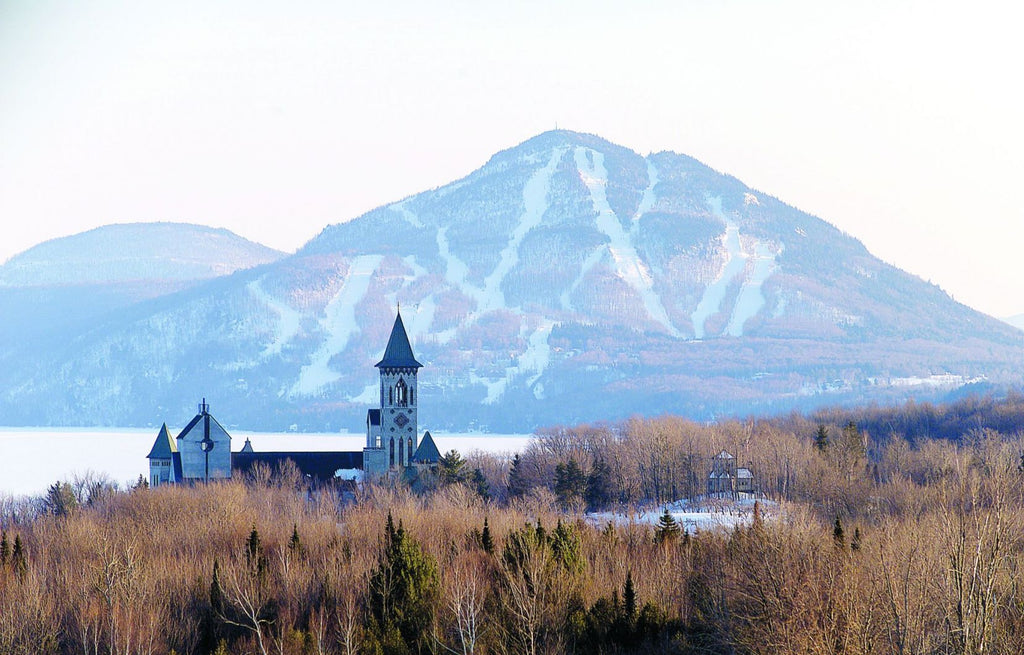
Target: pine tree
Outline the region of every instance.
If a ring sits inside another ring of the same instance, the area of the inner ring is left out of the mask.
[[[680,532],[680,527],[666,506],[655,530],[655,539],[656,543],[663,544],[673,542],[678,536]]]
[[[250,534],[246,542],[247,563],[252,567],[256,562],[262,551],[261,540],[256,525],[253,524]]]
[[[468,476],[466,469],[467,463],[456,450],[452,449],[440,458],[439,463],[439,477],[441,482],[446,485],[467,482]]]
[[[552,551],[557,561],[562,564],[565,569],[571,573],[580,573],[583,569],[583,557],[579,535],[572,525],[564,523],[559,519],[550,541]]]
[[[19,577],[23,577],[27,571],[27,559],[20,535],[17,535],[15,538],[11,560],[12,564],[12,568]]]
[[[828,428],[823,424],[819,424],[814,439],[814,444],[818,451],[824,453],[827,449],[829,445],[829,441]]]
[[[623,607],[626,620],[631,624],[635,621],[637,610],[637,597],[630,569],[628,570],[626,579],[623,590]]]
[[[614,501],[615,490],[612,472],[603,457],[598,458],[586,480],[586,487],[585,498],[588,508],[592,511],[603,510]]]
[[[856,527],[851,544],[851,550],[854,552],[858,552],[861,547],[861,534],[859,528],[860,527]]]
[[[570,458],[568,462],[557,465],[555,471],[555,482],[554,491],[563,508],[569,508],[578,500],[583,498],[587,485],[587,480],[586,476],[575,459]]]
[[[0,568],[3,568],[7,563],[11,556],[10,545],[6,531],[3,531],[0,535]]]
[[[520,456],[517,452],[513,458],[509,471],[508,482],[508,493],[510,497],[522,497],[527,492],[528,487]]]
[[[475,468],[471,477],[471,482],[477,494],[485,501],[490,498],[490,486],[485,476],[480,468]]]
[[[293,524],[293,532],[289,541],[288,547],[290,552],[294,555],[300,554],[302,546],[297,529],[297,524]]]
[[[210,591],[210,599],[211,607],[216,614],[223,614],[224,606],[224,598],[220,580],[219,563],[215,558],[213,569]]]
[[[839,516],[836,516],[834,524],[833,535],[833,540],[837,549],[841,550],[845,550],[845,537],[843,528]]]
[[[490,528],[489,527],[488,518],[485,516],[482,533],[481,534],[481,545],[484,551],[488,554],[494,554],[494,543]]]

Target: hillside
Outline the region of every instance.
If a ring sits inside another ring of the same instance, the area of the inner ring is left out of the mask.
[[[163,412],[181,412],[205,394],[225,423],[260,429],[360,429],[366,406],[375,401],[377,362],[399,302],[418,358],[426,365],[421,374],[422,421],[426,428],[528,430],[540,425],[673,412],[701,419],[753,411],[778,411],[844,402],[940,396],[971,383],[978,389],[1021,384],[1022,333],[954,301],[938,288],[880,261],[851,236],[683,155],[665,152],[644,156],[590,135],[555,130],[500,153],[465,178],[327,228],[292,257],[142,303],[95,330],[64,337],[62,351],[38,357],[5,354],[0,410],[14,424],[148,424],[161,422]]]

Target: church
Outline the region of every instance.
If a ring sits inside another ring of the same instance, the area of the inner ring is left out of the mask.
[[[399,309],[382,358],[376,365],[380,381],[380,406],[368,409],[366,419],[366,442],[363,451],[316,452],[256,452],[249,441],[237,452],[231,452],[231,436],[211,414],[205,398],[199,406],[197,414],[174,439],[164,423],[148,456],[150,467],[149,484],[153,487],[169,484],[192,484],[205,481],[230,479],[234,475],[244,475],[260,464],[272,467],[291,459],[303,475],[317,484],[324,484],[358,470],[368,479],[399,475],[407,470],[436,466],[441,455],[429,432],[425,432],[421,440],[418,436],[418,373],[422,366],[415,358]]]

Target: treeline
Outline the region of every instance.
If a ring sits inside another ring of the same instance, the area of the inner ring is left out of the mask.
[[[900,473],[869,479],[857,513],[823,517],[819,505],[787,502],[736,530],[690,534],[670,525],[593,523],[558,509],[555,494],[540,486],[505,503],[484,500],[476,486],[453,480],[418,496],[407,486],[369,487],[347,505],[335,492],[308,493],[285,475],[271,485],[237,482],[191,488],[169,487],[101,493],[83,503],[48,504],[44,514],[4,514],[0,553],[0,653],[276,653],[294,655],[317,653],[945,653],[1024,652],[1024,510],[1019,444],[989,434],[966,445],[939,442],[927,449],[883,453],[880,465],[895,466],[890,457],[908,457],[931,472],[919,481]],[[825,461],[831,456],[810,441],[811,454]],[[794,473],[812,494],[813,481]]]

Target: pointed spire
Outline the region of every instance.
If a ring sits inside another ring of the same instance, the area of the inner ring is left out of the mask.
[[[382,360],[375,365],[378,368],[419,368],[423,366],[415,359],[403,321],[399,310]]]
[[[171,459],[173,453],[177,452],[177,447],[175,441],[171,436],[165,422],[161,429],[147,458],[150,459]]]

